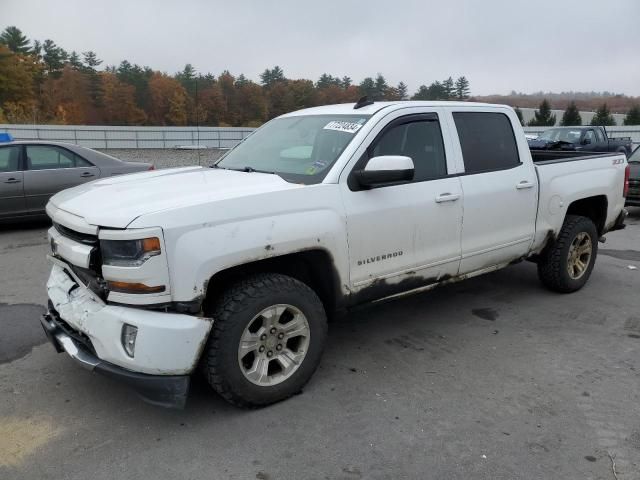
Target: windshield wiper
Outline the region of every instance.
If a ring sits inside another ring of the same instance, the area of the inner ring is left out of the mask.
[[[238,171],[249,173],[262,173],[266,174],[277,175],[277,173],[270,171],[256,169],[250,166],[246,166],[242,168],[217,167],[215,168],[221,168],[229,170]]]

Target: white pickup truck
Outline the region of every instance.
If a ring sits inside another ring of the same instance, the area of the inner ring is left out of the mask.
[[[318,107],[286,114],[265,124],[213,166],[162,170],[94,181],[56,194],[46,208],[54,226],[49,230],[52,270],[48,282],[49,310],[41,322],[52,343],[86,367],[129,383],[150,403],[181,408],[186,400],[191,374],[200,366],[214,390],[236,406],[264,406],[299,392],[318,366],[327,335],[327,317],[356,305],[431,288],[496,270],[525,258],[537,262],[541,283],[558,292],[572,292],[584,286],[595,263],[598,241],[606,232],[624,227],[627,164],[624,154],[568,157],[548,151],[542,161],[533,160],[517,116],[511,108],[497,105],[444,102],[372,102],[363,100],[358,103]]]

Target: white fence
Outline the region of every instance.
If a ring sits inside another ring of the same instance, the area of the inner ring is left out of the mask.
[[[178,146],[201,146],[211,148],[231,148],[251,133],[255,129],[249,128],[199,127],[129,127],[91,126],[43,125],[13,125],[0,125],[0,132],[8,132],[17,140],[38,140],[68,142],[91,148],[104,149],[118,148],[123,149],[161,149],[174,148]]]
[[[198,146],[210,148],[231,148],[251,133],[255,129],[246,127],[133,127],[43,125],[0,125],[0,132],[8,132],[17,140],[42,140],[68,142],[92,148],[105,149],[168,149],[180,146]],[[615,126],[606,128],[610,137],[630,137],[636,146],[640,144],[640,126]],[[525,133],[538,133],[550,127],[524,127]]]

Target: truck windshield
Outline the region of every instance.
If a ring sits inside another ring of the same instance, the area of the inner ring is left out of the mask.
[[[640,163],[640,147],[639,147],[635,149],[635,150],[629,158],[628,161],[630,163]]]
[[[277,174],[287,181],[306,184],[320,183],[327,174],[330,168],[368,119],[370,115],[308,115],[274,119],[257,130],[224,156],[214,167],[236,170],[264,172]]]
[[[561,141],[572,143],[578,143],[582,132],[580,129],[551,129],[543,132],[538,138],[538,140],[542,140],[554,142]]]

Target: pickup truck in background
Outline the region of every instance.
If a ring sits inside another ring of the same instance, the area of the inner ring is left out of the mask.
[[[629,181],[629,189],[626,198],[626,205],[640,207],[640,148],[637,148],[629,158],[628,160],[630,168]]]
[[[633,144],[630,137],[613,138],[609,138],[605,128],[601,126],[581,126],[576,127],[557,127],[546,130],[540,134],[537,138],[529,140],[529,147],[533,150],[551,150],[572,151],[595,152],[601,153],[610,152],[624,153],[628,157],[633,152]]]
[[[186,167],[97,180],[56,194],[46,207],[54,226],[49,230],[52,270],[47,283],[49,307],[41,322],[52,343],[85,367],[131,384],[147,402],[180,408],[186,401],[191,373],[201,368],[213,389],[235,406],[254,407],[270,404],[299,392],[318,366],[327,335],[327,319],[354,306],[424,290],[490,272],[525,259],[535,261],[541,282],[555,292],[573,292],[585,285],[594,267],[600,237],[624,225],[629,170],[624,153],[585,156],[533,158],[515,112],[508,106],[449,102],[373,102],[363,99],[356,104],[325,106],[289,113],[265,124],[210,168]]]

